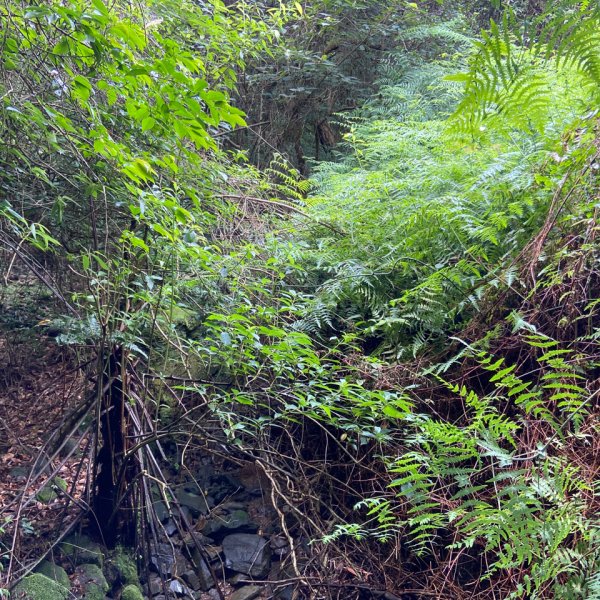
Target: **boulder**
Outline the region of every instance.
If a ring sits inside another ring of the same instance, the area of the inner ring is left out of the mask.
[[[179,553],[177,549],[173,549],[170,544],[162,543],[151,546],[150,561],[150,566],[160,575],[166,578],[183,573],[187,568],[185,558]]]
[[[135,585],[129,584],[122,589],[121,596],[121,600],[144,600],[143,595],[139,588]]]
[[[193,556],[192,560],[195,574],[198,580],[198,590],[206,591],[215,586],[215,582],[212,573],[206,561],[200,556],[199,552],[196,551]]]
[[[169,510],[165,503],[161,500],[157,500],[153,502],[153,506],[156,516],[161,523],[165,523],[170,517]]]
[[[243,486],[240,482],[230,475],[225,473],[220,474],[216,474],[210,477],[206,487],[208,493],[218,502],[219,502],[241,490],[243,490]]]
[[[164,530],[167,536],[170,537],[177,533],[178,529],[176,524],[173,519],[169,518],[165,524],[164,525]]]
[[[82,564],[77,566],[74,572],[74,585],[80,590],[81,600],[103,600],[110,587],[103,573],[97,564]]]
[[[61,552],[77,565],[86,563],[91,564],[95,564],[102,568],[104,557],[101,547],[98,543],[94,542],[87,536],[79,534],[73,534],[66,539],[60,546]]]
[[[51,579],[67,589],[69,591],[71,587],[71,583],[68,575],[64,568],[48,560],[45,560],[37,566],[36,572],[40,573]]]
[[[10,596],[11,600],[66,600],[69,595],[69,589],[57,582],[41,573],[34,573],[26,577],[13,588]]]
[[[242,533],[236,533],[225,537],[223,541],[223,550],[225,557],[225,566],[231,570],[249,575],[258,578],[263,577],[268,573],[270,565],[271,553],[268,541],[264,538],[257,535]]]
[[[185,582],[192,590],[196,591],[201,589],[201,584],[200,580],[195,571],[191,569],[182,574],[182,578]]]
[[[260,586],[253,585],[249,585],[237,589],[230,597],[229,600],[253,600],[259,596],[262,590]]]
[[[222,515],[216,516],[208,520],[202,529],[202,533],[217,540],[222,539],[225,535],[236,532],[243,533],[255,533],[258,529],[258,525],[252,522],[247,512],[243,510],[237,509]]]
[[[63,492],[67,490],[67,482],[63,479],[59,477],[54,477],[37,493],[36,498],[39,502],[47,504],[58,498],[60,492]]]
[[[137,567],[135,560],[123,546],[118,546],[111,554],[106,562],[105,570],[108,580],[112,583],[118,583],[122,585],[138,585],[139,581]]]
[[[214,504],[214,500],[209,496],[202,495],[200,488],[189,486],[189,485],[177,490],[176,496],[180,505],[188,508],[193,517],[197,517],[201,515],[207,515]]]
[[[169,592],[178,596],[182,596],[186,595],[186,588],[178,580],[174,579],[169,582],[168,587]]]

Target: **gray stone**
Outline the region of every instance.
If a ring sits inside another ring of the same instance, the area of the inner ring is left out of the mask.
[[[175,594],[178,596],[183,596],[185,593],[185,589],[183,585],[177,580],[171,580],[169,583],[168,588],[170,592]]]
[[[201,569],[203,574],[203,579],[208,587],[215,584],[214,583],[211,572],[210,574],[210,568],[204,568],[208,564],[213,564],[220,559],[221,547],[214,546],[208,547],[204,546],[201,553],[197,548],[192,553],[192,563],[194,566],[199,565],[197,568]]]
[[[191,552],[198,546],[214,545],[214,540],[200,533],[193,532],[185,535],[183,539],[183,542],[187,549]]]
[[[247,504],[243,502],[233,501],[227,501],[229,502],[224,502],[219,505],[220,508],[232,512],[230,511],[239,510],[244,510],[247,508]]]
[[[196,591],[200,589],[201,585],[200,580],[194,570],[189,570],[182,574],[182,578],[185,582],[192,590]]]
[[[173,507],[173,513],[176,517],[181,519],[184,523],[186,522],[190,524],[193,522],[193,518],[191,512],[187,506],[182,506],[178,507]]]
[[[60,451],[60,458],[66,458],[75,453],[79,445],[74,439],[70,438],[63,445]]]
[[[228,583],[229,583],[234,586],[238,586],[246,582],[248,578],[248,575],[241,573],[236,573],[227,579]]]
[[[20,480],[28,478],[29,472],[29,468],[20,466],[14,467],[9,471],[9,477]]]
[[[204,545],[204,550],[210,562],[214,562],[219,560],[222,552],[222,546],[214,545]]]
[[[270,548],[267,540],[260,536],[251,534],[237,533],[225,537],[223,541],[223,550],[225,557],[225,566],[231,570],[247,574],[253,577],[263,577],[268,573],[270,565]]]
[[[148,582],[147,589],[151,598],[155,597],[163,591],[163,586],[161,578],[156,576],[151,575]]]
[[[174,519],[168,519],[168,520],[164,525],[166,535],[170,537],[174,535],[178,530],[177,526],[173,520]]]
[[[294,585],[288,585],[278,589],[273,596],[279,600],[292,600],[294,596]]]
[[[252,522],[247,512],[243,510],[234,510],[229,513],[220,516],[216,516],[207,521],[202,530],[203,534],[218,539],[229,533],[236,532],[253,533],[258,530],[258,525]]]
[[[254,585],[249,585],[240,588],[233,592],[229,600],[253,600],[259,596],[262,590],[262,587]]]
[[[177,499],[180,504],[188,508],[193,516],[197,517],[201,515],[205,515],[209,513],[211,507],[214,506],[214,502],[210,496],[205,496],[192,492],[185,488],[180,488],[177,492]]]
[[[185,559],[177,550],[172,548],[170,544],[160,543],[157,545],[152,545],[150,557],[150,565],[158,574],[166,578],[172,576],[178,575],[184,572],[188,569]]]
[[[205,560],[196,552],[194,555],[192,560],[195,572],[198,579],[198,589],[206,591],[215,586],[215,582],[211,571]]]
[[[208,595],[210,596],[211,600],[221,600],[221,597],[217,589],[213,588],[208,591]]]
[[[100,568],[97,564],[82,564],[77,566],[74,572],[74,581],[79,589],[83,590],[82,600],[103,600],[110,587],[105,577]]]
[[[160,500],[156,500],[153,504],[154,509],[157,517],[161,523],[165,523],[170,517],[169,511],[165,503]]]
[[[242,484],[231,476],[227,474],[216,474],[211,477],[207,486],[206,487],[209,494],[214,497],[216,501],[220,502],[226,498],[231,496],[243,488]]]
[[[77,565],[88,563],[95,564],[102,568],[104,557],[101,547],[98,543],[94,542],[87,536],[78,534],[72,534],[59,546],[64,555],[68,557]]]

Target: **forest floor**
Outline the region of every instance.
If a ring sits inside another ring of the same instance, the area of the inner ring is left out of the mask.
[[[0,551],[9,567],[3,575],[9,579],[17,578],[31,562],[47,552],[51,541],[59,537],[58,532],[65,532],[81,512],[80,508],[87,476],[88,459],[76,449],[68,446],[55,456],[48,456],[49,434],[59,428],[64,417],[81,402],[87,387],[80,370],[75,367],[65,352],[49,341],[34,321],[40,315],[30,314],[29,322],[17,324],[10,322],[14,300],[18,301],[20,309],[29,304],[24,300],[31,290],[28,282],[22,282],[12,286],[11,303],[4,299],[0,332],[0,361],[4,365],[0,377],[0,525],[4,531]]]

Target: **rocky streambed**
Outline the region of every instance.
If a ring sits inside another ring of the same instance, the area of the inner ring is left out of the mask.
[[[257,472],[250,469],[216,473],[211,465],[203,465],[194,472],[171,486],[174,498],[160,493],[158,488],[153,490],[154,534],[145,551],[134,554],[133,550],[118,546],[110,551],[84,533],[77,533],[68,537],[56,548],[55,552],[12,590],[11,600],[58,600],[72,598],[87,600],[131,600],[185,598],[196,600],[252,600],[260,597],[290,600],[295,596],[288,538],[280,531],[280,516],[270,503],[268,490]]]

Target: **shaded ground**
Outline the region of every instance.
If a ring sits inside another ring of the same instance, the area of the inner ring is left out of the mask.
[[[0,524],[4,531],[0,538],[0,555],[4,569],[0,573],[0,585],[19,576],[27,566],[48,552],[50,542],[64,532],[79,514],[87,476],[88,461],[72,442],[59,450],[57,443],[48,436],[60,427],[62,421],[83,399],[88,388],[81,372],[72,365],[77,363],[44,334],[44,328],[37,324],[46,316],[49,300],[46,292],[33,281],[21,275],[0,283],[0,363],[4,366],[0,372]]]

